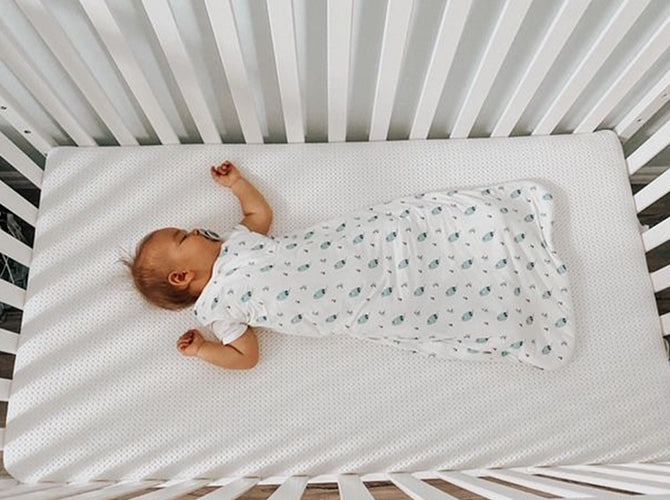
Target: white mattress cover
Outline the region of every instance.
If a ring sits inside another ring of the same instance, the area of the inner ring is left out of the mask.
[[[55,148],[48,154],[22,329],[9,402],[4,458],[7,471],[22,481],[163,478],[219,478],[224,476],[356,473],[542,465],[670,460],[670,369],[662,343],[660,325],[621,148],[615,133],[604,131],[591,134],[532,137],[324,144],[208,145]],[[358,207],[428,190],[479,185],[533,177],[552,187],[556,202],[555,245],[570,272],[577,335],[573,362],[557,371],[541,372],[531,367],[438,360],[342,335],[324,338],[296,337],[259,329],[260,363],[251,371],[228,371],[179,354],[174,346],[179,335],[194,325],[187,309],[177,314],[151,308],[140,299],[118,258],[150,231],[163,226],[208,227],[223,232],[243,218],[236,196],[212,181],[207,167],[224,159],[231,159],[265,196],[275,213],[270,235],[292,231]]]

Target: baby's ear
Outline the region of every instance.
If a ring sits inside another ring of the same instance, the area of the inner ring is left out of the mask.
[[[195,273],[192,271],[181,271],[179,272],[175,271],[171,271],[168,276],[168,282],[172,285],[178,288],[184,288],[188,286],[195,278]]]

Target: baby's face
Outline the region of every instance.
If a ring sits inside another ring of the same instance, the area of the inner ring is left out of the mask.
[[[211,240],[200,234],[197,229],[189,231],[179,228],[169,227],[157,231],[151,241],[152,253],[157,256],[164,255],[167,261],[178,267],[175,271],[188,270],[199,270],[210,269],[221,248],[221,242]]]

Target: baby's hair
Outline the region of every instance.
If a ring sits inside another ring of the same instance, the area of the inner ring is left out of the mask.
[[[137,289],[144,297],[150,303],[164,309],[179,310],[194,304],[197,299],[186,289],[180,290],[169,283],[168,276],[172,270],[169,261],[158,262],[155,256],[147,255],[147,245],[158,230],[156,230],[143,237],[136,247],[135,256],[120,257],[119,261],[129,269],[130,275]]]

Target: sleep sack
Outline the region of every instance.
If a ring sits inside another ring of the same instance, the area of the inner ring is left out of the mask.
[[[560,259],[552,245],[553,196],[542,184],[527,179],[491,186],[420,193],[373,205],[318,223],[291,234],[267,236],[251,231],[239,223],[225,235],[221,251],[213,266],[211,277],[192,310],[199,323],[211,329],[225,345],[243,334],[248,325],[268,328],[284,334],[314,336],[345,334],[431,357],[486,362],[522,363],[549,371],[568,363],[575,346],[570,290],[566,265]]]

